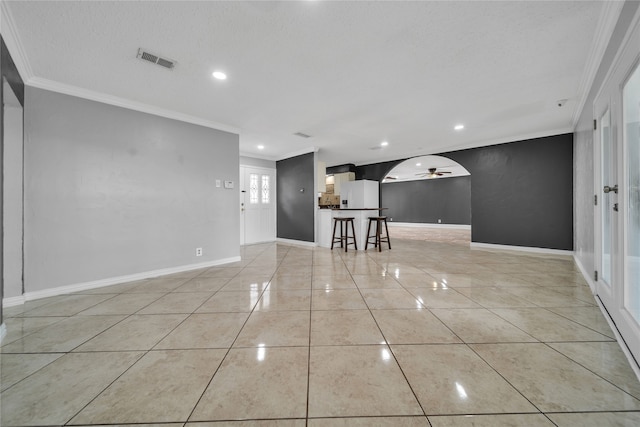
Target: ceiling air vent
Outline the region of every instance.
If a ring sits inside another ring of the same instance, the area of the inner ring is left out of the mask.
[[[169,59],[160,57],[160,56],[141,48],[139,48],[138,51],[137,58],[153,63],[168,69],[172,69],[176,66],[176,61]]]
[[[307,134],[301,132],[297,132],[293,134],[296,136],[298,136],[304,138],[310,138],[311,136]]]

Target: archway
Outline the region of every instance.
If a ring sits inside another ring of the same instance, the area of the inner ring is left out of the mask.
[[[458,242],[468,244],[470,240],[471,218],[471,179],[469,171],[457,162],[442,156],[429,155],[412,158],[399,163],[385,175],[381,182],[380,199],[381,206],[389,208],[385,213],[394,229],[394,233],[401,238],[413,238],[422,240],[428,236],[432,239]]]
[[[460,176],[467,176],[471,174],[460,164],[446,157],[434,155],[427,155],[408,159],[397,165],[390,170],[382,180],[382,183],[418,180],[425,179],[449,178]],[[430,169],[436,169],[434,174],[429,173]]]

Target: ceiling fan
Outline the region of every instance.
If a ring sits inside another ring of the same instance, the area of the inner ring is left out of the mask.
[[[450,174],[453,172],[447,171],[438,171],[437,168],[429,168],[427,173],[416,174],[416,176],[423,176],[429,178],[433,178],[445,175],[446,174]]]

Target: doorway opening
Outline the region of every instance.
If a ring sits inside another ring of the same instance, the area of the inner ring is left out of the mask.
[[[471,238],[471,177],[469,171],[457,162],[442,156],[428,155],[409,159],[397,165],[385,175],[380,187],[381,206],[387,207],[386,216],[391,227],[392,237],[420,240],[439,241],[469,245]]]

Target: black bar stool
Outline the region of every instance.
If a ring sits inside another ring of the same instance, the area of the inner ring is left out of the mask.
[[[381,246],[382,242],[387,242],[390,250],[391,248],[390,241],[387,223],[386,216],[379,216],[375,217],[369,217],[369,221],[367,233],[367,238],[365,246],[366,251],[371,238],[375,239],[374,243],[374,247],[377,247],[379,252],[381,252]],[[375,235],[371,236],[370,233],[371,226],[374,221],[376,222],[376,230]],[[387,236],[381,236],[382,223],[384,223],[385,231]]]
[[[344,247],[346,253],[347,251],[348,245],[354,245],[356,251],[357,249],[357,245],[355,237],[354,217],[333,217],[334,222],[331,249],[333,249],[335,243],[339,242],[341,248]],[[340,223],[340,236],[336,238],[336,227],[339,221]],[[351,224],[352,236],[348,236],[348,229],[349,223]],[[343,231],[343,224],[344,226],[344,234]],[[348,241],[351,240],[351,243]]]

